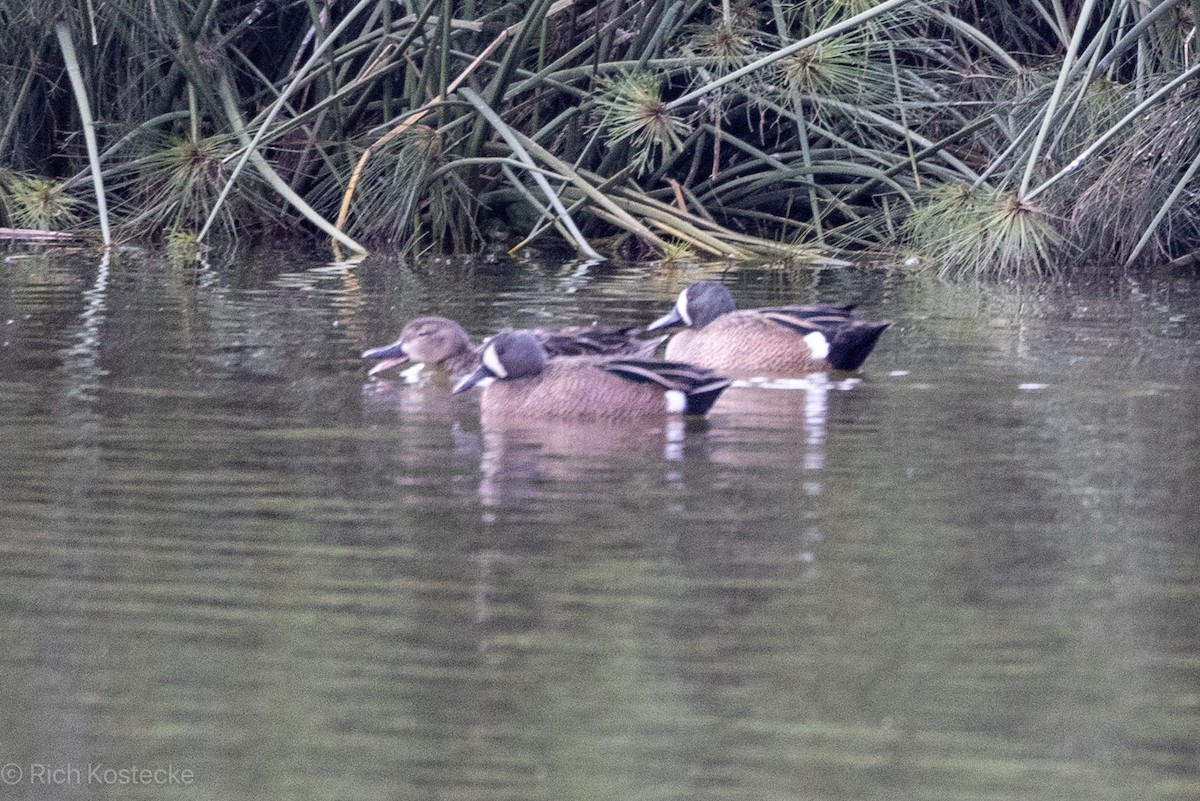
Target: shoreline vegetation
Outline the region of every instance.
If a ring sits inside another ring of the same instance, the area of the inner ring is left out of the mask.
[[[301,231],[330,238],[340,253],[385,247],[410,253],[569,248],[584,257],[814,260],[883,252],[918,255],[948,275],[1039,276],[1079,266],[1188,264],[1200,259],[1200,123],[1196,26],[1200,0],[1055,0],[947,2],[928,0],[769,0],[525,0],[501,4],[480,0],[52,0],[35,6],[0,0],[0,109],[0,238],[153,243],[175,248]]]

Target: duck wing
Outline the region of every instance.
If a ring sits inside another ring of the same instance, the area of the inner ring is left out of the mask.
[[[718,375],[710,370],[685,363],[634,359],[607,359],[597,364],[601,369],[627,380],[658,385],[666,392],[682,393],[686,400],[683,410],[686,414],[705,414],[722,392],[732,384],[732,380]]]
[[[770,320],[802,335],[816,331],[828,334],[843,326],[854,323],[857,319],[852,315],[853,305],[815,304],[817,305],[795,305],[754,309],[749,312]]]
[[[660,344],[665,341],[666,336],[648,340],[638,339],[641,329],[608,325],[592,325],[588,326],[572,326],[559,329],[538,329],[533,332],[551,357],[576,356],[630,355],[644,358],[649,357]]]

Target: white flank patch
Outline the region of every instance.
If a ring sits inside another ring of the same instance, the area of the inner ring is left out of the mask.
[[[507,372],[501,363],[493,345],[488,345],[483,354],[482,361],[485,367],[496,376],[500,378],[506,378]]]
[[[687,396],[682,391],[676,390],[669,390],[665,392],[665,399],[666,411],[669,413],[683,413],[687,408]]]
[[[685,289],[679,294],[676,305],[676,308],[684,324],[687,326],[692,326],[692,320],[688,311],[687,296],[687,289]]]
[[[814,359],[825,359],[829,355],[830,349],[828,340],[822,333],[815,331],[804,336],[804,340],[808,345]]]

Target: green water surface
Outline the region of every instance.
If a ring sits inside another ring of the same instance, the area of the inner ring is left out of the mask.
[[[1191,273],[1036,286],[948,284],[900,269],[719,268],[439,261],[328,266],[310,254],[247,254],[228,264],[180,268],[140,253],[115,258],[12,252],[0,267],[0,748],[0,798],[294,799],[950,800],[1163,801],[1200,798],[1200,283]],[[705,421],[481,430],[475,395],[449,397],[443,384],[367,380],[359,351],[394,339],[405,319],[432,312],[455,317],[475,336],[505,328],[605,321],[640,325],[664,312],[689,280],[722,278],[743,306],[822,301],[856,302],[864,316],[895,321],[859,375],[729,391]],[[157,770],[138,783],[94,768]]]

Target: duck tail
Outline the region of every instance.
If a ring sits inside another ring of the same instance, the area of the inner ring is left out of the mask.
[[[731,379],[716,375],[712,371],[681,362],[651,361],[632,359],[609,359],[597,365],[602,369],[633,382],[657,384],[664,391],[668,412],[689,415],[703,415],[709,410],[723,391],[733,383]]]
[[[732,384],[732,379],[714,377],[712,380],[690,389],[686,393],[686,404],[683,414],[692,415],[705,415],[711,408],[724,390]]]
[[[837,370],[851,371],[859,369],[873,350],[881,334],[891,325],[890,321],[880,322],[857,321],[853,324],[840,327],[831,338],[829,345],[829,353],[826,359],[831,367]]]

